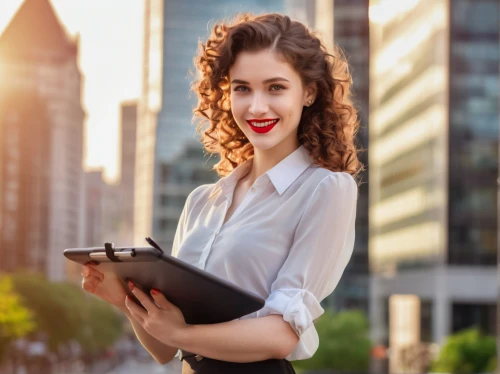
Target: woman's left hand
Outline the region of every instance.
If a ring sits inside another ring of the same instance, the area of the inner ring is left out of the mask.
[[[167,345],[179,348],[177,345],[178,337],[190,326],[186,324],[183,314],[180,309],[166,299],[162,293],[154,289],[151,290],[151,297],[135,286],[129,280],[129,287],[136,298],[140,301],[144,308],[140,306],[127,296],[125,304],[133,318],[139,322],[146,332],[161,342]]]

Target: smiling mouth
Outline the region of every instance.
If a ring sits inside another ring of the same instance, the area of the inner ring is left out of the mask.
[[[274,119],[272,120],[249,120],[247,121],[250,125],[258,128],[262,128],[274,125],[280,120],[278,119]]]

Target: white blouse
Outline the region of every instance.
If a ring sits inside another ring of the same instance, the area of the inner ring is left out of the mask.
[[[246,161],[216,183],[199,186],[188,197],[180,218],[173,244],[172,255],[256,294],[267,301],[261,310],[242,317],[240,319],[261,317],[271,314],[281,314],[300,338],[298,344],[286,359],[290,361],[311,358],[318,348],[319,338],[313,322],[325,312],[319,303],[333,292],[352,254],[355,236],[355,222],[358,186],[350,174],[343,172],[333,172],[315,165],[305,147],[301,146],[257,179],[238,208],[223,226],[223,221],[230,206],[237,181],[244,176],[252,166],[253,158]]]

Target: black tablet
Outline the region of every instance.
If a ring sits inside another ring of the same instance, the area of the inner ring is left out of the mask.
[[[111,244],[106,243],[105,247],[83,248],[72,248],[64,250],[64,256],[70,260],[83,264],[93,261],[98,263],[97,269],[103,273],[115,273],[123,281],[128,294],[133,297],[125,282],[130,280],[149,295],[150,288],[155,288],[163,292],[167,299],[182,310],[187,324],[206,324],[226,322],[236,319],[261,309],[265,303],[264,299],[233,284],[152,247],[134,247],[112,248]]]

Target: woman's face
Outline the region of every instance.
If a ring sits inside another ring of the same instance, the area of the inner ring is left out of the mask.
[[[300,76],[291,65],[279,59],[274,52],[268,49],[255,52],[244,51],[239,53],[233,65],[228,72],[231,84],[231,92],[230,97],[232,114],[237,124],[255,148],[263,150],[271,149],[277,146],[285,148],[291,152],[299,146],[297,138],[298,127],[304,105],[308,105],[309,100],[313,99],[314,89],[304,89]]]

